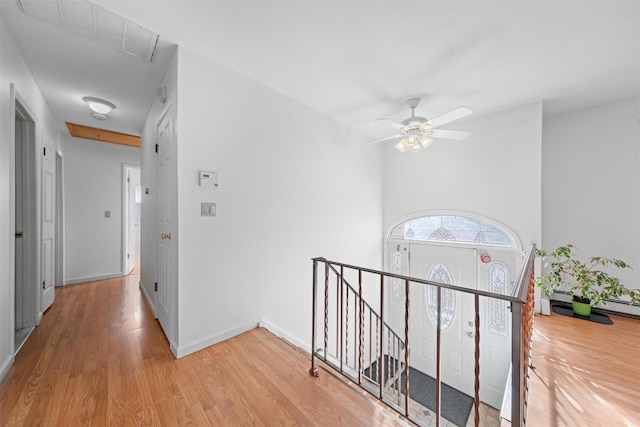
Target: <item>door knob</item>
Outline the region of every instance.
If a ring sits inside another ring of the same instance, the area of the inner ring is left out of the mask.
[[[473,338],[474,337],[474,333],[470,331],[468,333],[467,331],[467,335],[469,338]]]
[[[166,239],[171,240],[171,233],[162,233],[161,235],[161,239],[164,240]]]
[[[468,324],[471,328],[472,327],[474,326],[474,322],[473,321],[469,321]]]

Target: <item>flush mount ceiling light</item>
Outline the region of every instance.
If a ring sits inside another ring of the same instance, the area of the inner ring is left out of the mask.
[[[111,111],[117,107],[112,103],[102,99],[93,97],[84,97],[83,99],[94,112],[100,115],[105,115],[111,112]]]
[[[412,98],[406,101],[406,106],[411,109],[411,117],[399,122],[386,118],[377,119],[376,121],[384,123],[401,132],[399,134],[369,142],[365,144],[387,141],[394,142],[394,147],[401,152],[409,152],[416,153],[430,146],[434,138],[461,140],[468,136],[470,132],[438,129],[438,127],[462,118],[472,114],[472,110],[467,107],[459,107],[439,116],[429,120],[424,117],[416,116],[414,111],[420,102],[420,98]]]

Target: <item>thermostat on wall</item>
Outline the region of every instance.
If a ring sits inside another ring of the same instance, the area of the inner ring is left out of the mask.
[[[200,171],[199,185],[204,188],[218,188],[219,186],[218,174],[216,172]]]

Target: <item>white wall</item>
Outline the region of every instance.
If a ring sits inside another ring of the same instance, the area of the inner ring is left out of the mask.
[[[516,232],[524,248],[540,241],[541,227],[541,152],[542,103],[533,103],[511,109],[449,125],[443,128],[470,130],[470,136],[462,141],[437,140],[427,149],[415,154],[398,152],[390,143],[386,147],[384,193],[384,217],[385,231],[405,217],[427,210],[458,211],[479,215],[495,220]]]
[[[14,296],[14,238],[13,171],[13,128],[14,114],[10,107],[10,83],[14,84],[17,95],[33,115],[36,122],[36,149],[38,153],[44,137],[54,138],[54,145],[58,146],[59,131],[56,127],[53,115],[29,71],[11,35],[7,30],[2,17],[0,17],[0,380],[4,377],[13,360]]]
[[[185,50],[180,48],[178,114],[179,327],[179,355],[210,345],[225,336],[255,326],[261,319],[283,331],[294,341],[310,344],[311,278],[311,258],[317,256],[371,266],[379,266],[381,243],[381,167],[380,150],[359,147],[366,138],[316,111]],[[199,170],[219,172],[220,189],[205,189],[198,186]],[[217,202],[217,217],[200,217],[200,202]]]
[[[122,256],[123,237],[122,233],[123,191],[123,163],[132,164],[140,164],[140,149],[133,147],[71,137],[66,137],[63,142],[65,158],[65,237],[66,283],[74,283],[119,276],[123,275]],[[105,218],[105,211],[110,211],[110,218]]]
[[[626,287],[640,288],[640,100],[636,99],[579,111],[565,115],[545,119],[543,130],[543,247],[550,250],[562,244],[573,243],[583,257],[604,256],[623,259],[635,269],[618,272]]]

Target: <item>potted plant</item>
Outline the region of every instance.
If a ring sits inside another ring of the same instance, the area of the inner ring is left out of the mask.
[[[583,316],[589,316],[591,312],[591,307],[596,307],[603,304],[608,300],[617,299],[625,295],[630,297],[630,304],[637,304],[640,300],[640,290],[633,290],[625,288],[619,279],[603,269],[611,270],[612,267],[623,269],[631,268],[627,263],[621,260],[598,256],[589,258],[586,262],[579,260],[572,251],[574,247],[571,243],[557,248],[553,252],[548,252],[541,249],[536,250],[536,255],[544,259],[551,259],[550,270],[546,273],[536,278],[534,283],[546,293],[550,294],[555,291],[565,291],[572,295],[572,306],[574,313]],[[545,263],[545,268],[549,265]]]

